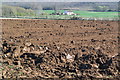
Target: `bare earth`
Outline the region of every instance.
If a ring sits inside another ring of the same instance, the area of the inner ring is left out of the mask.
[[[23,20],[25,19],[3,19],[2,22],[2,52],[3,50],[2,58],[4,58],[0,60],[3,64],[3,68],[1,69],[3,72],[2,77],[5,78],[60,78],[58,79],[67,78],[81,79],[86,78],[112,78],[110,79],[117,78],[120,74],[120,55],[118,52],[118,22],[116,21],[93,21],[71,20],[35,20],[29,19]]]

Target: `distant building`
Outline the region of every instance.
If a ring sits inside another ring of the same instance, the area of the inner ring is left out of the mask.
[[[74,12],[70,11],[66,11],[62,14],[67,15],[76,15]]]
[[[59,12],[55,12],[49,15],[79,15],[71,11],[64,11],[63,13]]]

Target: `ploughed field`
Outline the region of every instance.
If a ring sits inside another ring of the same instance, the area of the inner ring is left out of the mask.
[[[120,55],[118,52],[118,38],[119,40],[118,31],[118,26],[119,26],[117,21],[97,21],[75,20],[47,20],[17,19],[3,19],[2,22],[2,53],[4,54],[1,54],[2,58],[0,61],[2,62],[2,68],[1,66],[2,73],[2,77],[5,78],[73,78],[77,79],[88,78],[111,78],[111,79],[115,78],[117,79],[120,74]]]

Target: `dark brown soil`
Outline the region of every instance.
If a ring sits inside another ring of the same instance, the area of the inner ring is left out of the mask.
[[[119,79],[118,77],[120,74],[120,53],[118,53],[118,38],[119,40],[118,31],[118,22],[116,21],[92,21],[70,20],[36,20],[10,19],[2,20],[2,52],[3,52],[1,61],[0,62],[2,62],[2,77],[5,78],[53,78],[60,79],[65,78],[82,79],[87,78],[85,79],[92,78],[108,78],[112,79],[114,78]]]

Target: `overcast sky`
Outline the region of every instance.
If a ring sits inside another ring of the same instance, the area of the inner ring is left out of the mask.
[[[0,1],[5,2],[119,2],[120,0],[0,0]]]

